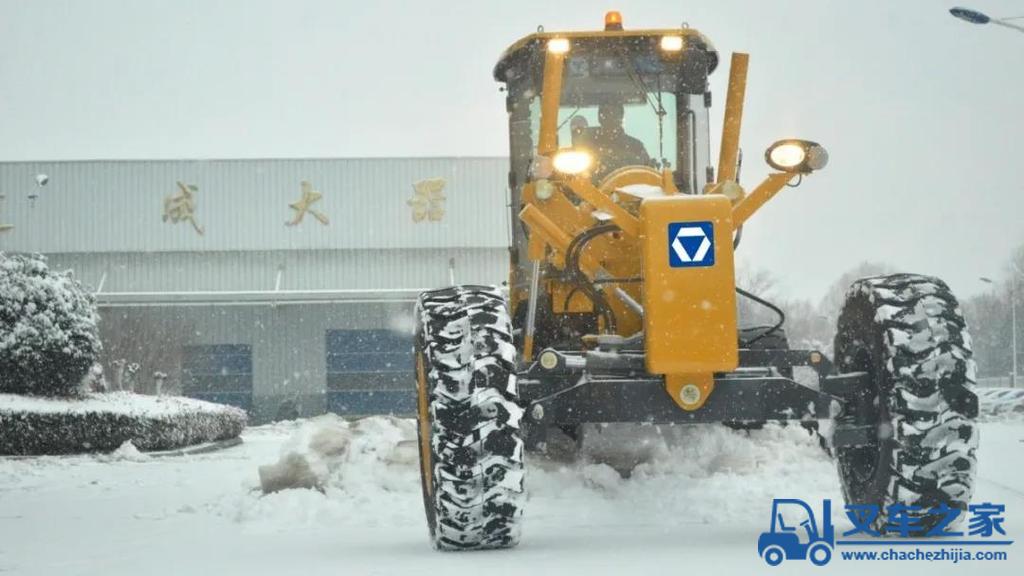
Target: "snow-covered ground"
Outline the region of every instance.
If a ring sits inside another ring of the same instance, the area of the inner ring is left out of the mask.
[[[673,429],[670,449],[655,437],[653,461],[641,465],[627,481],[603,464],[562,464],[533,458],[528,465],[528,502],[522,544],[514,550],[457,554],[433,552],[427,540],[414,448],[398,442],[415,434],[411,424],[380,418],[363,424],[368,433],[355,437],[340,464],[334,466],[324,490],[287,490],[264,496],[259,488],[258,467],[276,462],[282,451],[293,448],[301,423],[285,423],[246,430],[243,445],[205,455],[150,458],[127,449],[106,457],[0,459],[0,572],[38,575],[119,574],[299,574],[306,576],[325,574],[626,574],[630,573],[749,574],[770,570],[756,554],[757,536],[768,527],[772,497],[801,497],[816,507],[823,497],[842,502],[834,466],[811,437],[797,427],[768,429],[748,434],[713,425]],[[1017,540],[1024,531],[1024,419],[983,422],[979,482],[975,500],[1007,504],[1006,529]],[[983,570],[989,573],[1021,574],[1024,569],[1024,545],[1009,546],[1009,561],[967,564],[898,562],[864,564],[837,558],[821,569],[795,560],[772,570],[788,573],[810,571],[904,573],[911,570],[945,573]],[[836,512],[837,531],[851,526]]]

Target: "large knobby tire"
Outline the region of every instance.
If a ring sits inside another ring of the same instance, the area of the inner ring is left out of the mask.
[[[837,465],[847,503],[875,505],[881,510],[872,527],[886,533],[887,510],[894,504],[920,507],[921,511],[909,513],[920,519],[920,529],[911,533],[921,535],[937,525],[945,516],[927,512],[942,505],[965,511],[971,499],[977,469],[976,452],[978,441],[975,372],[970,340],[959,305],[946,284],[937,278],[904,274],[859,279],[850,289],[839,318],[835,346],[836,367],[842,372],[866,371],[872,381],[857,415],[877,425],[876,439],[869,445],[837,449]]]
[[[423,293],[417,304],[416,350],[421,472],[425,509],[433,545],[441,550],[468,550],[512,547],[519,542],[522,511],[524,464],[520,426],[522,411],[516,401],[515,350],[512,340],[512,328],[504,298],[494,287],[462,286]]]

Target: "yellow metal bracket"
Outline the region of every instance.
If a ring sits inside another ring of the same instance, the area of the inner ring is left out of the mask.
[[[549,156],[555,153],[558,147],[557,135],[558,121],[558,113],[561,96],[562,74],[563,74],[565,54],[546,50],[543,78],[543,91],[541,97],[541,109],[540,128],[538,138],[538,154],[542,156]]]
[[[772,173],[751,192],[734,205],[732,212],[733,225],[738,228],[758,210],[784,187],[788,183],[797,175],[790,173]]]
[[[738,161],[740,132],[743,112],[749,55],[744,53],[733,53],[730,65],[730,72],[720,151],[717,181],[721,182],[730,180],[735,181]]]
[[[529,226],[531,233],[531,253],[534,236],[540,237],[546,245],[550,246],[564,257],[569,246],[574,237],[561,228],[533,204],[527,204],[520,213],[519,218]],[[591,255],[585,252],[580,257],[580,266],[581,270],[592,276],[599,266],[599,262]],[[533,258],[533,254],[529,255],[531,260],[539,260],[543,258],[543,252],[539,258]]]
[[[624,208],[619,205],[607,194],[599,190],[585,177],[572,178],[568,183],[573,193],[596,208],[610,215],[614,223],[627,235],[634,238],[639,237],[641,226],[639,219],[631,214]]]
[[[771,174],[749,194],[745,194],[742,188],[735,183],[739,150],[739,142],[746,86],[749,55],[744,53],[733,53],[730,66],[730,72],[716,185],[707,188],[706,193],[717,193],[725,195],[733,202],[732,218],[734,227],[739,228],[760,208],[783,188],[795,175],[788,173],[777,173]]]

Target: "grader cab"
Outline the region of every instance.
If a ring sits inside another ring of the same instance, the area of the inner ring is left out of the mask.
[[[977,410],[969,339],[955,299],[941,280],[908,274],[862,279],[852,286],[838,323],[833,362],[823,351],[790,349],[783,331],[784,313],[773,304],[736,286],[734,258],[746,222],[775,194],[827,165],[825,148],[808,140],[783,139],[770,146],[764,156],[774,172],[747,192],[739,183],[739,144],[748,57],[732,55],[717,165],[712,164],[708,116],[713,99],[707,78],[719,67],[719,55],[705,37],[694,29],[627,30],[615,12],[607,14],[604,31],[530,34],[505,50],[493,73],[505,85],[510,137],[512,245],[508,287],[454,286],[422,293],[417,305],[416,364],[422,486],[432,543],[439,549],[501,548],[519,542],[525,451],[543,445],[548,431],[560,430],[572,436],[585,424],[621,422],[672,424],[833,420],[831,442],[844,492],[850,503],[887,505],[921,501],[965,509],[972,490],[977,440],[973,422]],[[736,298],[745,298],[778,314],[771,326],[739,326]],[[794,381],[795,367],[813,368],[817,385]],[[926,529],[942,519],[923,510],[921,526]]]

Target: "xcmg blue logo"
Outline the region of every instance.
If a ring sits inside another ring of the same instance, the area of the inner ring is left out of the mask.
[[[715,262],[714,235],[713,223],[709,221],[698,221],[694,222],[676,222],[668,224],[669,264],[671,268],[690,267],[702,267],[713,266]]]

